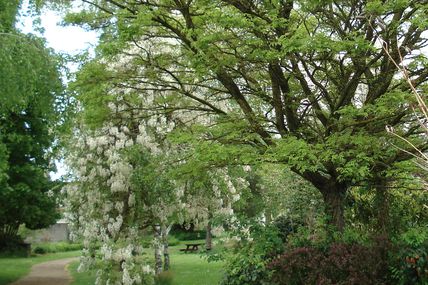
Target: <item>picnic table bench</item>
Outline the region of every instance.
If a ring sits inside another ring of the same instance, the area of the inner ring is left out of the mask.
[[[199,250],[199,246],[204,244],[202,243],[193,243],[189,244],[185,244],[186,246],[186,248],[184,249],[180,249],[180,251],[184,251],[185,253],[190,252],[195,252]]]

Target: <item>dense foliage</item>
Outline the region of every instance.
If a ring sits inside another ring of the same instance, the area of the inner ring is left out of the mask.
[[[390,264],[389,259],[390,247],[385,240],[371,246],[366,246],[355,244],[333,243],[326,250],[309,247],[297,248],[283,254],[273,260],[269,265],[269,269],[273,271],[272,281],[276,284],[288,284],[292,285],[305,284],[391,284],[389,269]]]
[[[155,234],[155,273],[159,273],[159,242],[162,230],[178,220],[205,225],[209,234],[213,223],[225,226],[238,238],[235,255],[229,256],[224,284],[269,284],[271,277],[280,284],[334,283],[343,284],[379,283],[386,284],[415,273],[399,265],[403,260],[399,252],[391,251],[392,258],[385,253],[390,240],[399,245],[400,235],[411,226],[427,222],[423,210],[426,194],[408,195],[399,191],[415,186],[403,180],[419,181],[418,187],[425,187],[420,176],[408,162],[417,150],[425,151],[427,146],[421,123],[423,119],[412,91],[427,89],[426,55],[419,51],[427,46],[427,2],[407,0],[336,1],[288,0],[263,1],[195,0],[123,1],[93,0],[84,2],[65,17],[66,21],[100,31],[100,39],[95,58],[84,63],[72,87],[82,109],[71,137],[70,161],[76,180],[68,186],[69,205],[78,234],[85,239],[84,265],[100,267],[98,282],[120,282],[127,284],[153,281],[150,267],[146,265],[139,239],[144,227],[153,226]],[[369,240],[379,234],[387,235],[389,241],[379,245]],[[417,209],[413,212],[405,209],[411,195]],[[94,251],[99,241],[102,245],[99,261]],[[395,268],[396,275],[393,280],[388,268]],[[358,236],[368,243],[354,244]],[[423,259],[411,257],[412,266]]]
[[[169,115],[185,110],[193,114],[210,114],[212,123],[199,135],[199,139],[208,140],[214,144],[229,145],[220,152],[232,151],[227,160],[265,160],[288,164],[292,170],[312,183],[322,194],[330,220],[340,231],[344,226],[343,212],[345,195],[351,185],[373,181],[370,185],[380,185],[387,172],[396,167],[395,162],[410,159],[412,155],[390,145],[414,151],[411,147],[400,139],[387,135],[385,124],[423,150],[426,145],[420,140],[417,116],[406,102],[414,102],[409,86],[396,75],[400,72],[391,61],[404,58],[409,62],[408,71],[417,88],[424,89],[427,77],[425,56],[416,52],[425,45],[426,4],[415,1],[356,1],[328,2],[327,6],[317,1],[152,1],[114,1],[96,0],[81,6],[81,11],[69,14],[66,20],[102,31],[97,58],[90,64],[79,81],[85,94],[88,107],[94,109],[88,116],[96,114],[108,116],[106,92],[117,88],[126,92],[120,96],[146,92],[156,96],[151,112]],[[110,62],[118,62],[121,68],[109,69]],[[210,158],[226,158],[223,154]],[[179,120],[184,125],[191,120]]]
[[[0,249],[10,245],[10,240],[17,240],[17,231],[20,224],[25,224],[27,228],[33,229],[42,228],[55,222],[57,216],[55,191],[51,191],[54,185],[49,178],[49,171],[53,170],[52,155],[56,136],[55,132],[60,122],[60,112],[64,106],[63,87],[60,78],[58,58],[50,50],[46,48],[43,40],[34,36],[22,34],[14,28],[19,1],[0,1],[0,15],[0,166]]]

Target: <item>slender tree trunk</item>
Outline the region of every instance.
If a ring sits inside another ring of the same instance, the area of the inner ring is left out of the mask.
[[[324,189],[321,191],[323,198],[325,206],[325,210],[330,228],[329,230],[343,232],[345,226],[344,213],[344,206],[346,191],[346,187],[334,185],[330,185],[329,189]]]
[[[164,271],[168,271],[170,267],[170,258],[169,251],[168,236],[171,229],[172,225],[168,226],[162,225],[162,236],[163,254],[164,258],[163,269]]]
[[[206,228],[206,232],[205,247],[207,251],[208,251],[212,249],[212,226],[211,221],[209,218]]]
[[[162,244],[161,227],[160,225],[156,225],[153,227],[154,231],[154,247],[155,267],[155,273],[156,275],[160,274],[163,270],[162,257]]]

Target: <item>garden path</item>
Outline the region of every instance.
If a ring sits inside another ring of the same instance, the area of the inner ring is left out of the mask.
[[[66,285],[71,284],[72,278],[67,269],[67,265],[71,262],[77,260],[77,258],[68,258],[64,259],[55,260],[34,265],[31,269],[30,274],[23,278],[11,284],[12,285]]]

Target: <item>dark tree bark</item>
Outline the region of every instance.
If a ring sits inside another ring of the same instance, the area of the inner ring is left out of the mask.
[[[390,215],[389,194],[387,190],[387,183],[385,179],[377,177],[374,182],[375,195],[376,195],[375,199],[376,227],[376,232],[380,235],[388,237],[391,229],[390,224]]]
[[[344,204],[347,188],[341,185],[331,184],[330,183],[330,187],[322,189],[321,191],[325,205],[325,210],[327,217],[328,225],[334,230],[341,232],[343,232],[345,224],[344,213]]]

